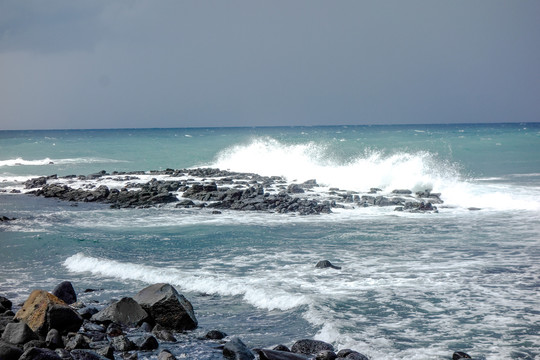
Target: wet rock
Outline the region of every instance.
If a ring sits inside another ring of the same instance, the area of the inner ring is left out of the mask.
[[[337,355],[338,355],[337,359],[340,360],[340,359],[351,360],[368,360],[370,359],[366,356],[356,351],[348,349],[344,350],[346,351],[340,350]]]
[[[49,349],[39,348],[37,348],[33,347],[35,348],[30,348],[25,351],[24,352],[19,359],[20,360],[61,360],[61,359],[58,354],[54,351]]]
[[[141,336],[134,339],[134,342],[137,348],[138,349],[144,351],[153,350],[158,348],[159,344],[156,338],[153,336],[149,334],[145,334]]]
[[[266,349],[256,349],[254,350],[259,356],[259,360],[306,360],[310,359],[308,356],[300,354],[293,353],[288,351],[270,350]]]
[[[127,326],[135,326],[144,321],[148,318],[148,314],[139,303],[132,298],[128,297],[125,297],[120,300],[115,302],[92,316],[92,321],[108,324],[112,322]]]
[[[467,359],[471,359],[471,356],[464,352],[458,351],[453,353],[452,360]]]
[[[239,338],[235,337],[225,344],[223,350],[223,354],[226,359],[237,360],[251,360],[256,359],[254,355],[251,351]]]
[[[118,324],[116,323],[113,323],[109,324],[106,330],[106,334],[110,337],[112,338],[113,337],[119,336],[124,334],[122,327]]]
[[[76,311],[72,309],[68,306],[61,304],[54,304],[49,307],[47,312],[48,324],[48,329],[57,329],[61,333],[71,332],[75,332],[79,330],[84,320],[82,318]]]
[[[152,285],[142,290],[133,298],[149,313],[156,323],[166,328],[179,331],[190,330],[195,329],[198,324],[191,303],[182,295],[177,292],[175,288],[168,284],[161,283]]]
[[[89,348],[89,344],[85,337],[81,334],[76,334],[76,335],[72,337],[66,342],[65,347],[66,350],[71,351],[75,349],[87,349]]]
[[[12,344],[0,340],[0,359],[5,360],[18,360],[22,354],[23,352],[20,348]]]
[[[32,340],[37,340],[38,338],[37,334],[24,322],[20,322],[18,323],[8,323],[2,335],[2,340],[3,340],[12,344],[23,344],[28,342]]]
[[[176,342],[177,340],[174,336],[172,332],[162,327],[161,325],[157,324],[152,331],[152,333],[157,339],[168,342]]]
[[[327,350],[323,350],[319,352],[318,352],[315,358],[315,360],[334,360],[338,357],[337,356],[333,351]]]
[[[23,345],[23,351],[25,351],[31,348],[47,348],[46,342],[41,340],[31,340]]]
[[[313,355],[318,353],[323,350],[327,350],[334,351],[334,349],[332,345],[322,341],[309,339],[303,339],[294,343],[291,349],[292,352],[307,355]]]
[[[300,185],[296,184],[290,184],[287,189],[287,192],[293,194],[298,194],[303,193],[305,192],[303,188]]]
[[[207,332],[205,336],[205,338],[215,340],[220,340],[228,336],[227,335],[227,334],[221,331],[217,330],[212,330],[208,332]]]
[[[97,308],[93,307],[85,307],[79,310],[78,311],[78,312],[81,316],[83,319],[88,320],[95,314],[99,312],[99,311]]]
[[[136,345],[128,338],[124,335],[120,335],[111,339],[111,346],[117,351],[125,352],[127,351],[134,350],[136,349]]]
[[[93,343],[90,344],[90,348],[94,351],[99,355],[108,359],[113,360],[114,360],[114,348],[106,341],[105,341],[101,343],[103,344],[95,345],[97,344],[92,345]]]
[[[407,189],[396,189],[391,192],[394,194],[399,194],[408,195],[412,194],[412,191]]]
[[[316,265],[316,268],[329,268],[336,269],[340,270],[341,268],[341,267],[333,265],[330,261],[326,260],[321,260],[323,261],[319,261]]]
[[[165,349],[160,352],[158,356],[158,360],[176,360],[176,358],[170,351]]]
[[[99,355],[94,351],[85,349],[77,349],[71,351],[71,355],[74,360],[105,360],[108,359],[104,357]]]
[[[0,305],[4,307],[7,310],[11,310],[12,308],[12,302],[8,299],[6,297],[0,296]]]
[[[61,359],[68,360],[73,360],[73,358],[70,353],[70,352],[66,350],[63,348],[59,348],[55,350],[55,351]]]
[[[282,344],[278,344],[280,345],[276,345],[273,349],[273,350],[280,351],[290,352],[290,349],[286,346]]]
[[[72,304],[76,302],[77,301],[77,297],[75,291],[71,282],[67,281],[63,281],[55,287],[52,293],[54,295],[65,302],[67,304]]]
[[[55,350],[53,349],[64,347],[63,341],[61,335],[58,330],[54,329],[52,329],[48,331],[48,332],[45,339],[46,345],[49,348]]]
[[[139,330],[143,331],[144,332],[151,332],[152,330],[152,324],[151,326],[148,322],[144,322],[139,326]]]

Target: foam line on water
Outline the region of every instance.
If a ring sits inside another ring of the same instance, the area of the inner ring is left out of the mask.
[[[126,162],[122,160],[100,158],[75,158],[55,159],[47,158],[31,160],[26,160],[20,157],[14,159],[0,160],[0,167],[19,166],[33,166],[54,165],[77,164],[102,163],[115,163]]]
[[[245,302],[262,309],[271,310],[277,309],[288,310],[307,304],[307,298],[303,296],[294,296],[277,288],[263,287],[254,279],[246,279],[242,282],[233,281],[224,275],[206,273],[202,271],[192,272],[187,270],[183,271],[173,268],[160,268],[138,264],[121,262],[88,256],[78,253],[67,258],[63,265],[70,271],[77,273],[89,272],[95,275],[110,277],[123,280],[138,280],[149,284],[158,283],[168,283],[191,292],[200,292],[225,296],[242,296]]]

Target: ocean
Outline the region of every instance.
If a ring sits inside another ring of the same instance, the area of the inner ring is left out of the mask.
[[[72,281],[83,303],[132,296],[151,283],[168,282],[192,302],[199,322],[197,336],[215,328],[239,337],[250,347],[270,347],[306,338],[328,341],[337,349],[352,348],[374,359],[450,359],[454,351],[464,351],[475,357],[487,359],[540,359],[540,123],[500,124],[152,129],[25,131],[0,131],[0,214],[17,220],[0,222],[0,294],[20,304],[34,288],[50,290],[62,280]],[[281,177],[289,184],[314,179],[322,188],[361,194],[378,187],[383,195],[395,189],[441,193],[437,212],[394,211],[394,207],[360,206],[351,203],[320,215],[277,214],[273,212],[224,210],[217,214],[205,208],[177,208],[172,204],[147,208],[112,209],[106,204],[62,201],[25,194],[24,181],[41,175],[86,175],[98,172],[186,169],[203,167]],[[202,347],[189,335],[174,348],[180,358],[221,359],[217,350]],[[314,264],[325,258],[342,269],[317,269]],[[83,293],[88,287],[99,291]]]

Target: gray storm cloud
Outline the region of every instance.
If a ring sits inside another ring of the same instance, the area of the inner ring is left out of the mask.
[[[489,122],[528,122],[540,120],[540,21],[540,3],[536,1],[451,1],[380,1],[376,2],[350,1],[199,2],[165,1],[108,2],[104,1],[7,1],[0,2],[0,129],[228,126]]]

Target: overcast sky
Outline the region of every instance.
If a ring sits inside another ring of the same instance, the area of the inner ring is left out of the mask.
[[[492,122],[540,122],[540,0],[356,1],[142,1],[0,0],[0,129],[28,129],[305,125]]]

